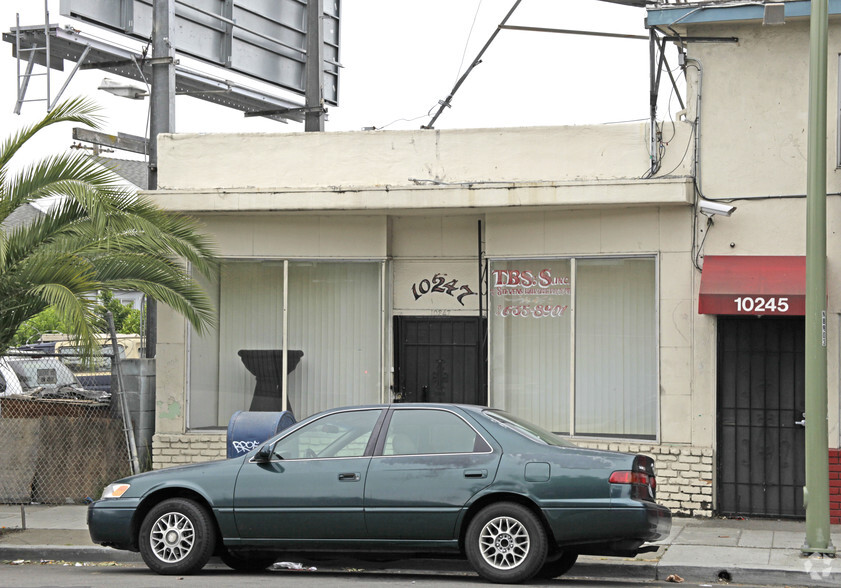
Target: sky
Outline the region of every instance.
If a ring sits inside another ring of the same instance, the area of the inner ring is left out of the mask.
[[[339,106],[329,108],[326,131],[349,131],[372,127],[391,130],[417,129],[424,125],[513,5],[515,0],[343,0],[341,18]],[[502,30],[434,127],[438,129],[611,123],[648,118],[648,42],[636,40]],[[644,35],[645,10],[594,0],[523,0],[507,24],[515,25]],[[285,124],[261,118],[244,118],[242,113],[184,96],[176,97],[175,132],[303,132],[301,123]],[[145,135],[149,101],[120,99],[97,89],[105,72],[93,70],[77,72],[62,98],[82,95],[92,97],[102,108],[107,120],[103,132]],[[16,64],[10,43],[0,43],[0,128],[3,138],[23,124],[42,118],[46,111],[45,102],[25,102],[20,116],[13,113],[16,95]],[[17,12],[22,26],[44,23],[44,0],[0,0],[0,25],[5,33],[15,26]],[[47,0],[51,22],[80,29],[84,34],[111,40],[137,50],[141,46],[128,39],[120,39],[95,26],[59,16],[59,0]],[[52,131],[19,157],[22,161],[72,145],[69,126]],[[64,71],[51,74],[53,93],[63,84],[73,64],[68,63]],[[44,97],[43,77],[33,79],[27,98]],[[287,97],[282,91],[243,77],[240,83]],[[207,67],[182,57],[182,63],[200,69]],[[217,71],[220,77],[235,79],[230,73]],[[131,158],[130,153],[118,152],[114,156]]]

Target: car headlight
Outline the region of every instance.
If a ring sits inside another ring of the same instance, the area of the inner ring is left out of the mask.
[[[103,499],[114,498],[119,498],[130,488],[130,484],[120,483],[112,483],[104,488],[101,498]]]

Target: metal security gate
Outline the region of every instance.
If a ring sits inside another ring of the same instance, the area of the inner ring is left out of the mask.
[[[395,339],[395,400],[402,402],[447,402],[485,405],[487,397],[485,379],[487,364],[483,337],[485,321],[477,317],[422,317],[396,316],[394,325]]]
[[[717,509],[720,514],[765,517],[801,518],[805,516],[803,508],[803,487],[805,483],[805,430],[802,424],[805,403],[804,365],[804,318],[738,317],[718,316],[717,423]]]

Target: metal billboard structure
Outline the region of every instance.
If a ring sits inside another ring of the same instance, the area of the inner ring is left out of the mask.
[[[60,28],[56,25],[37,26],[21,27],[12,32],[3,33],[3,40],[13,44],[15,53],[30,64],[34,63],[60,71],[65,69],[65,61],[75,62],[73,73],[78,70],[96,69],[147,84],[152,76],[151,60],[138,53],[71,30]],[[290,120],[303,121],[303,115],[295,102],[274,97],[225,80],[176,66],[176,94],[187,95],[248,113],[270,111],[276,112],[266,117],[281,121]],[[53,107],[61,95],[61,91],[50,101],[49,108]],[[19,112],[24,96],[20,95],[15,111]]]
[[[30,78],[35,64],[46,66],[47,108],[51,110],[78,69],[99,69],[144,82],[150,89],[149,141],[126,141],[124,137],[90,136],[95,142],[111,142],[119,148],[145,152],[148,159],[148,189],[157,189],[157,135],[175,131],[175,94],[186,94],[243,111],[246,116],[262,116],[282,121],[290,119],[305,122],[305,131],[324,131],[325,103],[338,104],[339,0],[108,0],[60,0],[61,15],[91,23],[148,44],[139,54],[49,23],[48,0],[44,0],[45,17],[43,26],[21,27],[19,21],[13,31],[3,34],[3,40],[12,43],[18,63],[18,88],[15,112],[19,113],[25,96]],[[178,54],[188,55],[202,62],[255,79],[304,97],[303,105],[200,72],[192,71],[179,65]],[[156,300],[147,299],[146,358],[156,357],[157,329]],[[53,102],[50,95],[50,69],[62,70],[65,60],[76,62],[73,70]],[[20,74],[22,56],[27,63],[25,74]]]
[[[305,94],[308,26],[307,19],[307,0],[174,0],[174,14],[172,47],[175,51],[285,89],[300,95]],[[60,13],[65,16],[94,24],[142,41],[151,40],[154,26],[153,0],[61,0]],[[339,36],[340,0],[324,0],[321,18],[323,35],[323,96],[326,103],[338,105]]]

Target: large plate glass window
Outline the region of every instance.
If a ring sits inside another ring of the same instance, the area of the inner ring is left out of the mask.
[[[633,438],[654,438],[656,434],[657,402],[657,364],[654,259],[582,259],[576,263],[575,390],[575,435],[613,436]]]
[[[272,260],[268,261],[227,261],[222,264],[218,283],[204,284],[218,312],[218,328],[204,335],[191,332],[189,350],[189,429],[225,427],[235,411],[291,409],[298,421],[328,407],[381,402],[381,358],[382,340],[381,315],[382,262],[292,261]],[[287,300],[286,333],[289,351],[287,391],[288,407],[278,404],[281,391],[284,324],[284,295]],[[246,368],[248,350],[259,360],[258,367]],[[262,395],[277,407],[268,407],[265,402],[255,403],[255,397]]]
[[[570,287],[571,271],[570,259],[556,260],[514,260],[496,261],[491,264],[489,276],[489,307],[491,347],[491,380],[493,405],[502,408],[555,432],[569,433],[570,429],[571,295]]]
[[[489,277],[490,364],[491,404],[557,433],[588,436],[654,439],[657,434],[657,368],[655,259],[650,257],[561,259],[497,260],[491,262]]]

